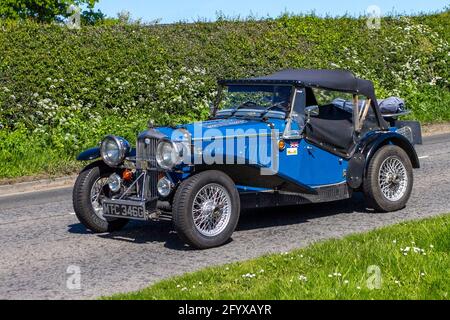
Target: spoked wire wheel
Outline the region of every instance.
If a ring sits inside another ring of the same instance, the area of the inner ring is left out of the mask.
[[[115,171],[100,162],[96,162],[89,165],[80,173],[76,181],[73,191],[73,203],[75,213],[81,223],[88,229],[96,233],[101,233],[117,231],[122,229],[128,222],[128,220],[118,218],[106,219],[103,214],[103,201],[109,197],[110,190],[107,184],[110,175]]]
[[[400,159],[394,156],[386,159],[382,164],[380,168],[379,175],[379,183],[381,191],[385,198],[393,202],[397,201],[403,198],[407,190],[408,184],[408,177],[407,172],[405,166]]]
[[[106,220],[103,215],[103,207],[102,202],[103,200],[106,196],[105,189],[107,185],[108,181],[108,177],[100,177],[100,178],[96,180],[92,186],[90,194],[90,196],[92,207],[96,215],[101,219]]]
[[[387,145],[382,147],[378,150],[370,161],[365,178],[363,182],[363,190],[369,208],[372,208],[379,212],[391,212],[403,209],[406,205],[411,195],[414,182],[413,169],[411,161],[407,153],[401,147],[394,145]]]
[[[204,236],[209,237],[213,237],[222,233],[229,223],[232,211],[231,198],[227,190],[223,186],[216,184],[209,184],[205,186],[195,195],[192,208],[192,213],[195,226],[198,232]]]
[[[221,171],[213,170],[209,170],[197,174],[182,182],[175,194],[173,202],[173,222],[178,235],[183,241],[196,248],[201,249],[213,248],[224,244],[229,241],[238,223],[240,214],[240,197],[234,182],[230,177]]]

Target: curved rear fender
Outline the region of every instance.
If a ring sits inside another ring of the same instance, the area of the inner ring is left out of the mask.
[[[397,145],[405,151],[409,157],[411,161],[413,168],[417,169],[420,168],[420,161],[417,155],[416,151],[414,147],[407,138],[395,132],[388,133],[382,134],[375,140],[369,145],[365,149],[366,159],[367,165],[378,149],[385,145],[390,144]]]
[[[396,145],[403,149],[410,158],[413,168],[417,169],[420,168],[420,161],[413,145],[403,136],[395,132],[380,132],[363,139],[358,146],[353,156],[350,160],[347,175],[347,182],[351,188],[356,189],[361,186],[366,175],[368,166],[375,153],[382,147],[389,144]]]

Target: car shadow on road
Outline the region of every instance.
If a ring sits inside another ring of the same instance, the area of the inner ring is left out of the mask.
[[[191,248],[184,244],[179,239],[172,225],[171,221],[154,221],[148,222],[130,221],[125,228],[119,231],[103,234],[96,234],[100,238],[137,244],[156,243],[163,243],[165,247],[175,250],[191,250]],[[69,232],[76,234],[94,234],[88,230],[81,224],[74,224],[69,226]]]
[[[237,231],[242,231],[269,228],[271,227],[291,225],[305,223],[311,220],[324,217],[357,212],[370,213],[370,211],[366,208],[362,194],[355,193],[352,199],[337,201],[328,203],[310,204],[296,206],[256,209],[247,210],[241,214],[240,221],[237,228]]]
[[[314,219],[348,213],[361,212],[369,212],[366,208],[361,194],[355,194],[352,199],[337,202],[296,206],[247,210],[242,213],[236,231],[243,231],[261,229],[305,223]],[[138,244],[155,243],[163,243],[165,247],[174,250],[188,251],[193,249],[182,242],[178,237],[171,222],[165,220],[163,221],[147,222],[131,221],[123,230],[107,234],[98,234],[100,238]],[[94,234],[80,224],[74,224],[69,226],[69,232],[76,234]]]

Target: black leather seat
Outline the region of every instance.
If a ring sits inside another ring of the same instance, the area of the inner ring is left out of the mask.
[[[306,134],[307,138],[316,143],[324,143],[332,147],[345,152],[351,148],[353,144],[353,135],[354,131],[353,124],[353,118],[352,114],[341,109],[331,104],[319,107],[319,116],[311,117],[310,123],[306,127]]]

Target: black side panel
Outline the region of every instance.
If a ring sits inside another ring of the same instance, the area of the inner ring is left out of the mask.
[[[357,153],[350,159],[347,172],[347,182],[350,187],[354,189],[356,189],[360,187],[361,186],[363,177],[365,172],[366,164],[366,155],[365,155],[361,153]]]
[[[420,162],[413,145],[403,136],[395,132],[379,132],[371,135],[360,141],[353,156],[350,160],[347,175],[347,182],[351,188],[356,189],[361,186],[369,163],[376,152],[379,148],[387,144],[391,143],[400,147],[406,152],[409,157],[414,168],[416,169],[420,168]]]

